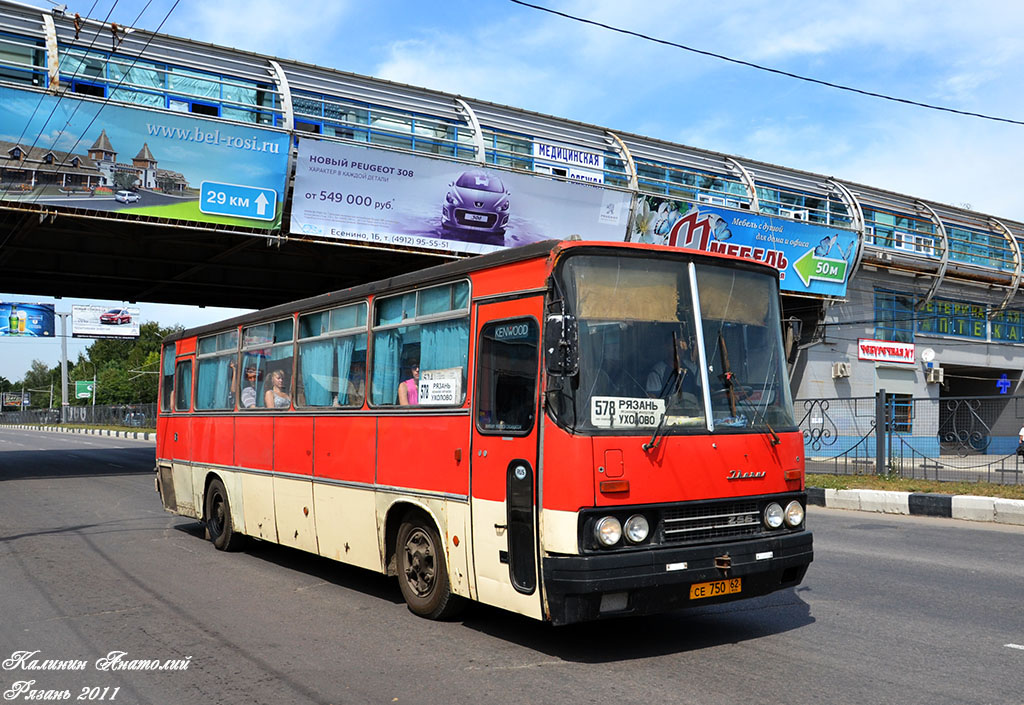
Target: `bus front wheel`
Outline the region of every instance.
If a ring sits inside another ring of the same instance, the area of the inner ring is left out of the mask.
[[[231,551],[238,550],[242,544],[243,536],[234,532],[231,516],[230,506],[226,489],[220,479],[212,479],[206,493],[205,512],[206,536],[218,550]]]
[[[452,616],[457,610],[458,598],[451,593],[444,550],[437,533],[427,521],[415,515],[406,518],[400,526],[397,537],[397,561],[399,585],[404,598],[413,613],[429,619],[442,619]]]

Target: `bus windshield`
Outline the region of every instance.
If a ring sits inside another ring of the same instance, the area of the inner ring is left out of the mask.
[[[684,257],[608,256],[583,254],[566,257],[557,275],[565,300],[565,312],[575,317],[578,325],[579,372],[575,377],[549,378],[549,405],[557,423],[574,431],[639,435],[655,431],[670,435],[706,433],[774,432],[796,428],[784,359],[776,282],[771,274],[739,266],[694,262]]]

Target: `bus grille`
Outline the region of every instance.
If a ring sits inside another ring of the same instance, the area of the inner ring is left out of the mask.
[[[763,530],[757,503],[752,501],[707,504],[696,506],[667,508],[663,513],[663,543],[691,543],[726,537],[747,537],[761,534]]]

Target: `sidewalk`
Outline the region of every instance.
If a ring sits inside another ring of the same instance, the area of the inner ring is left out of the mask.
[[[842,490],[807,487],[808,504],[840,509],[910,515],[938,517],[1024,526],[1024,501],[983,496],[932,494],[860,489],[850,489]]]
[[[147,441],[156,443],[156,431],[113,431],[105,429],[96,429],[72,427],[37,425],[18,425],[0,425],[0,429],[30,430],[91,435],[98,435]]]

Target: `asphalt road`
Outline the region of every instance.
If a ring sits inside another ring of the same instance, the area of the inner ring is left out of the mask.
[[[56,195],[33,198],[32,202],[49,204],[48,205],[111,211],[121,210],[146,206],[155,206],[181,202],[182,198],[167,195],[151,191],[140,190],[136,192],[139,197],[138,201],[130,203],[123,203],[116,200],[113,195],[109,196],[90,197],[86,195],[78,195],[66,197]]]
[[[146,442],[0,429],[0,666],[0,695],[7,697],[17,682],[34,680],[33,689],[69,690],[70,698],[92,695],[120,705],[190,703],[698,703],[705,705],[748,702],[896,704],[1024,704],[1024,529],[936,519],[875,515],[810,507],[809,522],[815,533],[816,559],[801,587],[760,599],[656,617],[557,628],[477,605],[456,622],[436,623],[416,618],[406,610],[394,580],[275,546],[254,543],[243,553],[223,554],[204,541],[198,523],[163,512],[153,486],[153,445]],[[178,661],[179,670],[98,670],[97,660],[122,651],[121,661]],[[82,670],[28,670],[11,661],[16,651],[40,652],[29,658],[84,662]],[[25,702],[24,693],[4,701]]]

